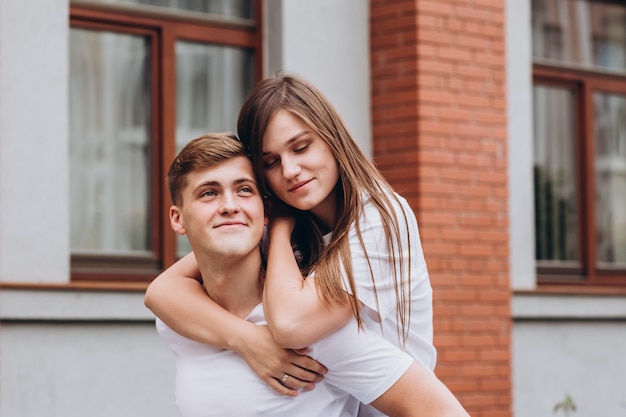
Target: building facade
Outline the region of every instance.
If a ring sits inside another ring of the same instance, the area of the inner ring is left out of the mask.
[[[352,133],[398,191],[406,197],[416,213],[434,292],[435,340],[439,355],[436,371],[474,417],[532,417],[564,414],[570,398],[576,405],[575,417],[613,416],[626,414],[626,216],[626,6],[617,1],[554,0],[260,1],[0,0],[0,416],[173,416],[174,358],[156,334],[152,315],[142,304],[147,281],[188,249],[168,228],[164,170],[180,145],[208,130],[234,130],[237,111],[253,82],[280,69],[302,74],[320,88],[343,115]]]

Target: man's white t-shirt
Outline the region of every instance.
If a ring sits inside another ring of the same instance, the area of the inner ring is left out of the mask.
[[[411,357],[377,335],[367,331],[359,331],[354,319],[338,331],[309,347],[309,355],[325,365],[329,370],[323,381],[317,384],[314,390],[300,393],[297,397],[289,397],[278,394],[258,377],[235,351],[220,349],[190,340],[173,331],[157,318],[156,323],[158,332],[175,354],[176,360],[176,386],[175,391],[176,403],[182,417],[236,416],[341,417],[357,416],[359,402],[367,404],[379,397],[399,379],[414,361]],[[259,325],[266,325],[262,305],[258,305],[246,319]]]

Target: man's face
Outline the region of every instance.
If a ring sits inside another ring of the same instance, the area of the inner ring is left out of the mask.
[[[173,229],[178,233],[187,235],[193,249],[198,256],[200,251],[204,254],[233,258],[242,257],[257,249],[261,239],[265,223],[263,201],[257,186],[250,161],[244,155],[231,159],[216,166],[188,174],[187,183],[182,193],[182,205],[170,207],[170,218]]]

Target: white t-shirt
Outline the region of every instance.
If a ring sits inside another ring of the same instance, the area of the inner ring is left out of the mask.
[[[250,369],[241,356],[233,351],[220,349],[190,340],[176,333],[157,318],[156,323],[158,332],[175,354],[176,360],[176,403],[182,417],[237,416],[265,416],[342,417],[357,416],[358,402],[368,403],[379,397],[404,374],[413,361],[411,357],[377,335],[367,331],[358,331],[355,319],[333,334],[309,347],[309,354],[329,368],[323,382],[317,384],[314,390],[300,393],[297,397],[282,396],[269,387]],[[266,324],[261,304],[250,313],[247,320],[260,325]]]
[[[397,346],[402,347],[398,332],[396,310],[396,296],[393,279],[393,266],[389,260],[389,249],[386,243],[382,221],[378,211],[368,198],[364,196],[364,209],[360,221],[361,234],[368,256],[366,257],[354,227],[349,231],[349,238],[352,261],[353,275],[356,283],[358,299],[365,305],[362,312],[364,323],[368,329],[381,333],[389,341]],[[421,244],[416,218],[411,208],[403,197],[397,195],[400,204],[390,197],[393,204],[398,221],[402,244],[402,258],[396,250],[397,265],[403,264],[404,271],[409,271],[410,280],[411,310],[409,332],[405,348],[408,353],[430,370],[434,369],[436,361],[436,351],[433,344],[432,290]],[[349,292],[349,286],[344,276],[344,286]],[[376,293],[372,283],[372,272],[376,285]],[[409,252],[412,257],[409,267]],[[402,208],[407,220],[402,213]]]
[[[349,236],[353,273],[357,290],[357,297],[365,305],[361,311],[364,327],[375,333],[382,334],[385,339],[404,350],[419,362],[432,371],[436,363],[436,352],[433,341],[432,290],[421,244],[416,218],[411,208],[403,197],[397,195],[399,204],[390,196],[397,218],[402,241],[402,257],[395,251],[398,265],[402,264],[410,276],[410,302],[411,308],[406,345],[403,345],[398,333],[398,319],[396,315],[396,296],[393,278],[393,271],[380,214],[368,197],[364,197],[364,209],[360,221],[361,235],[368,253],[366,257],[354,227],[349,231]],[[360,417],[384,415],[370,406],[364,406],[359,414]],[[344,288],[350,292],[348,283],[344,277]],[[376,283],[376,293],[372,284],[372,272]],[[409,252],[412,256],[409,267]]]

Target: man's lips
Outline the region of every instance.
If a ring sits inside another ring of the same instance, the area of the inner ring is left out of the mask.
[[[219,225],[214,226],[214,228],[224,227],[233,226],[245,226],[245,224],[244,222],[234,221],[229,221],[231,222],[226,222],[218,224]]]
[[[303,187],[312,181],[312,179],[304,181],[303,181],[296,184],[292,186],[288,189],[289,192],[293,192]]]

